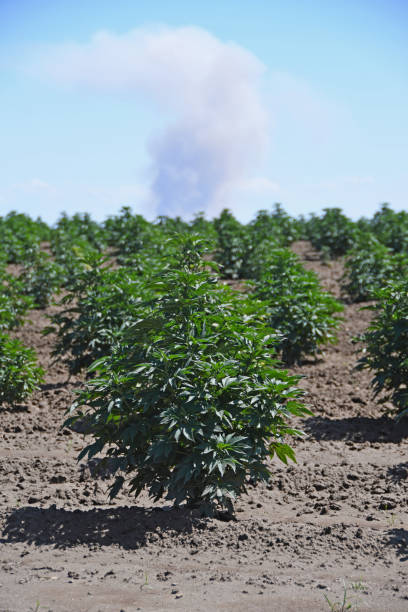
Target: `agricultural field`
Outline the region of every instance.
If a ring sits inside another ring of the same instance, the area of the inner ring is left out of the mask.
[[[396,213],[386,204],[371,218],[352,222],[338,209],[326,209],[321,216],[293,219],[277,204],[271,212],[261,211],[249,225],[241,225],[228,210],[211,222],[199,215],[191,223],[163,217],[151,224],[128,209],[98,225],[88,215],[62,216],[54,228],[14,212],[0,219],[0,612],[103,612],[232,610],[236,612],[282,610],[405,612],[408,608],[408,334],[408,213]]]

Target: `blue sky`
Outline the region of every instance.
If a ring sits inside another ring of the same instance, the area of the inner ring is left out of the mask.
[[[408,207],[408,3],[402,0],[284,1],[263,0],[192,3],[179,0],[154,2],[87,0],[0,0],[0,215],[14,209],[54,222],[63,210],[69,213],[89,211],[99,221],[126,204],[150,218],[165,213],[187,216],[202,209],[211,217],[228,205],[241,220],[248,221],[258,209],[280,202],[293,215],[318,212],[325,206],[341,206],[350,217],[371,216],[382,202],[388,201],[396,211]]]

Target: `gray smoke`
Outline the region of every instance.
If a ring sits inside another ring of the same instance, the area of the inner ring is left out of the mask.
[[[251,180],[251,175],[261,162],[268,143],[268,116],[261,97],[260,85],[264,67],[254,55],[236,44],[222,42],[204,30],[193,27],[171,28],[162,27],[153,29],[140,28],[121,35],[105,32],[97,33],[88,44],[66,44],[55,47],[37,62],[42,71],[64,84],[85,86],[95,91],[128,92],[153,104],[166,119],[165,127],[159,133],[153,134],[147,146],[151,159],[151,187],[158,214],[190,216],[197,211],[217,212],[222,206],[231,204],[228,200],[245,179]]]

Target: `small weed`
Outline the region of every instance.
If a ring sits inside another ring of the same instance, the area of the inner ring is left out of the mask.
[[[357,612],[357,608],[355,604],[350,600],[348,593],[348,589],[344,583],[343,588],[343,596],[341,601],[331,601],[325,593],[324,597],[328,605],[331,612],[344,612],[348,610],[353,610],[353,609]],[[361,582],[355,584],[351,586],[354,591],[354,586],[357,586],[357,590],[360,590]]]
[[[361,579],[360,579],[356,582],[351,584],[351,586],[352,590],[358,592],[362,592],[366,590],[366,586],[363,584]]]
[[[144,572],[144,576],[145,580],[140,586],[140,590],[142,590],[146,587],[148,588],[152,588],[149,584],[148,580],[148,576],[147,572]]]
[[[395,513],[391,513],[391,515],[386,516],[386,518],[387,524],[389,528],[393,528],[396,524],[398,517]]]
[[[399,517],[394,512],[389,515],[386,514],[389,509],[390,511],[388,504],[384,504],[383,510],[385,519],[389,528],[393,528],[396,524],[397,521]]]

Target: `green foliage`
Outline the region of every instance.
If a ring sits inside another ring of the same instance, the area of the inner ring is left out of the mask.
[[[5,270],[0,268],[0,330],[8,330],[13,329],[21,325],[28,310],[33,307],[33,302],[32,298],[24,294],[24,286],[22,282],[12,275],[5,272]]]
[[[185,221],[179,216],[173,218],[165,215],[160,215],[156,221],[156,225],[163,231],[167,238],[175,233],[175,232],[184,233],[189,231],[189,224]]]
[[[66,279],[65,272],[62,266],[52,261],[51,257],[46,253],[42,251],[36,250],[26,262],[22,271],[18,278],[21,282],[23,295],[30,296],[33,300],[33,307],[43,309],[48,306],[52,297],[61,287]]]
[[[331,258],[335,258],[346,254],[352,247],[354,243],[356,234],[356,227],[354,223],[343,214],[340,208],[325,208],[324,213],[320,218],[312,214],[306,225],[306,232],[308,238],[316,250],[322,250],[324,247],[324,252]]]
[[[175,238],[173,256],[162,273],[148,282],[149,290],[157,295],[148,311],[129,327],[111,354],[94,363],[92,369],[97,374],[80,393],[71,411],[74,416],[67,421],[67,426],[81,418],[94,441],[81,451],[79,459],[105,452],[118,474],[111,491],[112,498],[122,486],[126,475],[131,475],[130,486],[136,497],[145,487],[156,501],[164,496],[175,503],[200,504],[207,513],[220,506],[232,511],[232,502],[245,488],[246,479],[267,480],[270,473],[263,460],[275,454],[285,462],[295,458],[285,436],[300,434],[286,423],[290,416],[309,414],[299,399],[302,393],[296,386],[297,378],[277,368],[274,351],[275,339],[261,319],[265,314],[263,306],[222,286],[207,268],[214,265],[204,258],[204,241],[190,235],[180,235]],[[84,414],[80,409],[82,405],[87,407]]]
[[[241,273],[243,278],[248,279],[253,279],[258,280],[269,268],[271,258],[273,258],[273,254],[278,247],[279,249],[279,244],[272,238],[264,238],[259,241],[253,240],[250,246],[248,249],[242,265]]]
[[[152,245],[153,242],[159,242],[156,240],[158,232],[152,224],[147,221],[140,215],[133,215],[129,207],[123,207],[119,215],[108,218],[105,222],[104,226],[109,246],[113,249],[113,253],[117,258],[118,262],[122,264],[126,263],[139,255],[143,249]]]
[[[366,301],[373,298],[374,292],[385,284],[394,274],[395,268],[392,256],[390,250],[379,242],[372,234],[361,234],[356,246],[348,253],[345,265],[345,271],[342,280],[342,289],[346,292],[353,302]]]
[[[251,233],[251,241],[253,245],[265,240],[273,242],[280,246],[289,246],[293,241],[301,238],[301,223],[288,215],[280,204],[276,202],[271,212],[264,210],[260,210],[253,221],[248,225]]]
[[[136,272],[122,268],[114,270],[107,268],[108,258],[94,251],[90,251],[78,256],[76,272],[69,285],[69,291],[60,302],[64,309],[50,317],[52,324],[43,330],[45,334],[56,334],[57,339],[53,355],[57,357],[62,356],[63,361],[68,365],[70,374],[75,374],[87,367],[96,359],[109,353],[113,342],[117,339],[123,328],[140,315],[145,307],[144,302],[148,296]]]
[[[384,286],[389,280],[398,280],[407,276],[408,268],[408,255],[404,253],[395,253],[384,245],[371,233],[363,232],[358,234],[355,247],[348,253],[345,265],[345,272],[342,279],[342,288],[346,292],[353,302],[367,301],[373,298],[376,291]]]
[[[223,210],[219,218],[214,220],[214,224],[218,237],[218,244],[215,255],[216,261],[222,265],[221,271],[223,278],[258,278],[267,260],[268,252],[277,247],[288,245],[301,236],[301,225],[284,211],[280,204],[275,204],[271,212],[264,210],[259,211],[253,221],[246,226],[237,221],[229,210]]]
[[[375,373],[372,383],[376,397],[380,393],[384,393],[382,401],[391,400],[397,408],[406,413],[408,412],[408,390],[407,386],[408,376],[408,279],[391,282],[374,293],[378,303],[369,307],[376,315],[366,331],[360,339],[365,345],[362,358],[358,362],[358,369],[368,369]]]
[[[343,307],[328,293],[322,290],[316,276],[313,272],[305,270],[294,253],[286,249],[275,249],[269,256],[268,267],[254,284],[254,293],[256,297],[266,302],[269,322],[270,327],[282,334],[278,347],[282,354],[283,361],[289,365],[301,360],[302,356],[321,352],[320,346],[329,343],[333,343],[337,340],[334,332],[340,321],[334,314],[342,311]]]
[[[0,248],[5,255],[7,263],[24,263],[28,251],[39,245],[41,241],[49,240],[50,234],[50,230],[46,224],[39,219],[34,221],[26,215],[17,213],[14,210],[5,217],[0,217]]]
[[[5,334],[0,332],[0,404],[9,403],[7,404],[17,403],[22,401],[38,388],[43,379],[43,370],[37,364],[35,352],[31,349],[26,347],[17,339],[11,339]]]
[[[201,213],[196,214],[194,218],[190,224],[190,228],[192,232],[201,236],[212,243],[216,244],[217,236],[216,230],[214,226],[214,222],[208,220],[204,218],[204,213],[200,212]]]
[[[388,204],[383,204],[380,210],[376,212],[370,224],[370,228],[380,242],[395,252],[408,251],[408,213],[405,211],[395,212],[390,208]]]
[[[105,233],[103,227],[93,220],[88,213],[77,213],[70,217],[64,212],[58,220],[52,235],[56,250],[58,251],[58,243],[68,243],[72,245],[86,244],[91,248],[101,251],[105,248],[106,244]]]
[[[221,273],[223,278],[228,278],[233,279],[242,278],[244,262],[247,255],[249,238],[247,229],[237,220],[229,210],[224,209],[221,213],[219,218],[214,219],[214,226],[217,232],[218,238],[215,259],[221,266]]]
[[[100,252],[92,247],[86,240],[77,239],[73,243],[68,235],[59,235],[52,243],[53,258],[58,267],[61,272],[60,282],[62,287],[70,288],[76,284],[78,275],[80,275],[83,267],[82,259],[92,254],[100,254]]]
[[[64,212],[57,223],[55,228],[52,233],[51,242],[51,250],[56,264],[60,267],[61,275],[60,282],[61,286],[70,285],[74,280],[76,276],[78,265],[78,258],[84,254],[92,251],[101,252],[105,250],[107,242],[104,228],[90,218],[90,214],[76,214],[69,218]]]

